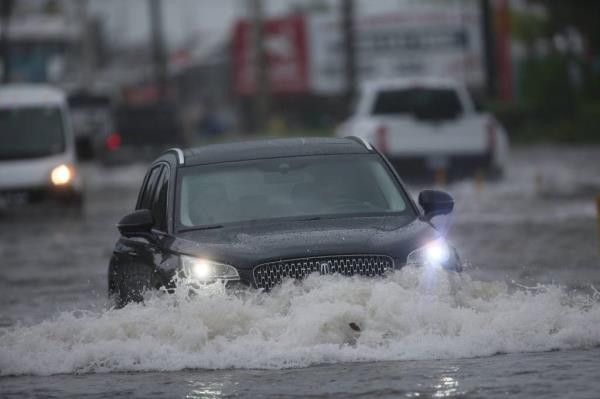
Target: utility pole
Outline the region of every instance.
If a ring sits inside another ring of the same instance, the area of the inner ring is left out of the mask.
[[[157,90],[157,96],[159,101],[165,99],[166,95],[167,74],[166,59],[166,55],[162,23],[162,0],[149,0],[150,24],[151,36],[154,79]]]
[[[80,78],[80,82],[83,88],[88,88],[92,85],[95,71],[96,61],[96,54],[94,40],[94,32],[91,20],[89,14],[89,0],[80,0],[77,2],[78,8],[79,19],[81,22],[82,36],[81,40],[83,64],[82,72]]]
[[[250,9],[252,25],[253,39],[253,49],[254,55],[253,60],[254,84],[254,100],[255,126],[257,131],[263,132],[266,127],[267,120],[269,115],[269,95],[268,68],[265,45],[265,36],[262,0],[250,0]]]
[[[355,4],[354,0],[341,0],[342,18],[342,26],[344,57],[345,89],[344,100],[346,112],[351,112],[350,108],[354,98],[356,89],[357,69],[355,39],[355,28],[354,24],[355,8]]]
[[[510,46],[510,5],[508,0],[499,0],[497,14],[497,48],[496,46],[498,61],[499,71],[499,92],[500,96],[503,101],[512,101],[512,72]]]
[[[480,0],[480,7],[481,29],[483,36],[484,53],[483,51],[486,85],[486,95],[490,98],[494,98],[497,94],[497,84],[496,77],[497,73],[496,62],[496,50],[491,5],[489,0]]]
[[[10,60],[9,33],[10,17],[14,3],[13,0],[0,0],[0,14],[2,30],[0,33],[0,54],[2,58],[2,68],[3,74],[2,79],[3,83],[7,83],[11,81]]]

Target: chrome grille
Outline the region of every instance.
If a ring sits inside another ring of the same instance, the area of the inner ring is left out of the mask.
[[[269,290],[279,283],[285,278],[301,279],[312,273],[329,274],[334,274],[336,273],[347,276],[357,275],[364,276],[378,276],[383,275],[386,271],[394,268],[394,263],[391,257],[384,255],[342,255],[338,256],[312,257],[306,258],[288,259],[261,264],[255,267],[253,271],[256,287]]]

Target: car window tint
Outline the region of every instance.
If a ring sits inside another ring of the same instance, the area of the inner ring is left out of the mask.
[[[417,88],[409,88],[411,89],[391,90],[384,90],[378,93],[372,110],[372,115],[411,115],[418,119],[427,120],[453,119],[462,113],[462,107],[456,92],[451,89]]]
[[[378,156],[336,155],[266,159],[211,166],[187,167],[181,174],[181,182],[178,187],[178,204],[179,223],[185,227],[276,218],[335,215],[384,214],[412,214],[406,200]]]
[[[140,194],[140,198],[139,202],[138,209],[151,209],[151,205],[153,198],[154,190],[156,186],[156,182],[163,167],[162,166],[158,166],[153,168],[150,172],[143,188]]]
[[[63,115],[61,109],[57,107],[43,107],[19,107],[7,109],[0,109],[0,159],[4,160],[11,159],[46,156],[63,152],[65,148],[65,137]]]
[[[169,176],[170,175],[168,167],[164,167],[163,172],[160,177],[156,185],[156,188],[151,210],[155,221],[155,228],[162,231],[166,231],[166,215],[167,199]]]

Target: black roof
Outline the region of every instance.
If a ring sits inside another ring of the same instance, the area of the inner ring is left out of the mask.
[[[365,154],[371,152],[368,147],[357,139],[351,138],[289,138],[287,139],[273,139],[246,141],[222,144],[216,144],[184,150],[185,162],[184,166],[248,160],[270,158],[300,156],[344,154]]]

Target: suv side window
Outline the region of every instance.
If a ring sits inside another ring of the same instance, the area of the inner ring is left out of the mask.
[[[167,198],[170,173],[169,167],[163,166],[163,171],[157,182],[151,209],[155,222],[155,229],[162,231],[166,231],[167,223]]]
[[[145,182],[145,186],[143,187],[139,197],[137,209],[147,209],[151,210],[151,206],[156,185],[157,180],[164,166],[155,166],[149,173],[148,177]]]

